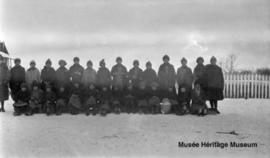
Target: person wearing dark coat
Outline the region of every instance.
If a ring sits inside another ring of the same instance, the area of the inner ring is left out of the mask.
[[[0,54],[0,99],[1,105],[0,112],[5,112],[4,106],[4,102],[9,99],[9,89],[8,84],[10,77],[10,73],[6,63],[4,61],[2,56]]]
[[[41,72],[41,87],[44,92],[46,89],[46,85],[50,84],[52,88],[53,91],[55,91],[56,85],[55,87],[56,81],[56,73],[54,69],[53,67],[52,69],[52,63],[50,59],[49,58],[46,62],[44,67]]]
[[[142,70],[139,66],[139,62],[138,60],[134,60],[133,65],[134,67],[133,68],[129,70],[128,77],[128,81],[132,83],[133,87],[133,88],[137,89],[139,87],[139,83],[143,80],[142,75],[143,71]]]
[[[17,58],[17,59],[14,60],[15,66],[11,69],[10,74],[10,81],[9,81],[11,92],[11,96],[13,99],[14,101],[14,98],[20,90],[21,88],[20,89],[21,84],[25,82],[25,69],[19,64],[21,64],[21,60]]]
[[[66,62],[65,60],[59,60],[59,67],[56,71],[56,85],[57,89],[61,88],[59,87],[63,85],[65,86],[66,89],[67,87],[67,90],[70,85],[70,77],[69,70],[65,67],[67,63]]]
[[[205,97],[204,91],[202,89],[199,82],[195,82],[193,91],[192,92],[192,104],[190,109],[190,113],[193,114],[200,116],[203,116],[207,114],[207,109]]]
[[[56,115],[60,115],[64,112],[67,112],[68,110],[67,105],[69,97],[69,92],[68,87],[70,86],[66,86],[66,84],[64,83],[59,85],[58,84],[57,94],[56,109]]]
[[[203,77],[203,76],[205,69],[204,63],[203,65],[204,59],[202,57],[198,57],[196,61],[197,63],[196,67],[194,69],[193,73],[193,77],[194,83],[196,82],[202,86],[204,84]]]
[[[79,112],[83,110],[83,106],[82,101],[83,101],[83,97],[82,84],[81,86],[80,82],[74,82],[72,86],[69,100],[68,105],[70,109],[70,113],[73,115],[77,115]]]
[[[44,111],[45,111],[47,116],[48,116],[55,112],[56,110],[56,102],[57,98],[56,94],[53,90],[53,88],[51,84],[47,84],[46,87],[46,89],[44,95],[44,100],[45,104],[44,107]]]
[[[158,77],[156,72],[153,68],[152,70],[152,64],[149,60],[146,64],[146,68],[143,73],[142,76],[142,80],[145,82],[147,90],[148,89],[150,89],[153,82],[159,83],[158,82]]]
[[[109,69],[105,67],[107,66],[106,65],[104,59],[102,59],[99,64],[100,66],[99,70],[97,72],[97,87],[101,90],[103,86],[110,87],[111,85],[111,74]]]
[[[178,92],[178,101],[181,106],[184,102],[187,106],[188,109],[190,107],[190,103],[192,90],[193,76],[192,71],[187,65],[187,60],[184,58],[182,58],[181,63],[182,65],[179,69],[178,67],[177,74]]]
[[[31,91],[31,97],[29,103],[29,109],[27,115],[32,115],[37,112],[41,113],[42,111],[42,106],[44,103],[44,92],[41,90],[40,85],[37,81],[33,81]]]
[[[113,77],[112,84],[112,89],[114,89],[116,87],[122,91],[123,91],[125,86],[127,85],[127,79],[128,75],[126,67],[122,64],[122,59],[121,57],[117,57],[116,60],[117,64],[112,67],[111,73],[112,79]]]
[[[124,100],[124,106],[123,108],[125,112],[130,113],[135,113],[137,109],[137,103],[135,95],[135,89],[132,83],[130,82],[126,88],[125,87]]]
[[[73,62],[74,60],[74,64],[70,67],[69,71],[70,73],[70,78],[72,83],[81,83],[82,78],[84,70],[84,68],[80,65],[79,61],[80,63],[80,59],[78,57],[74,57]]]
[[[211,64],[206,65],[205,68],[205,72],[203,76],[206,83],[206,92],[207,100],[209,100],[211,105],[211,110],[217,113],[218,114],[220,113],[217,108],[218,108],[218,100],[223,100],[224,98],[223,94],[224,84],[224,78],[222,70],[219,66],[216,65],[217,59],[214,57],[212,57],[210,61]]]
[[[99,93],[97,88],[96,88],[94,83],[89,83],[86,87],[86,89],[84,91],[83,98],[84,106],[84,110],[87,116],[92,112],[92,115],[96,115],[99,111],[98,104],[98,97]]]
[[[27,114],[29,107],[29,103],[30,97],[31,95],[29,89],[28,91],[28,87],[26,83],[22,83],[20,87],[22,88],[17,92],[15,97],[14,98],[15,103],[13,104],[14,108],[14,112],[13,115],[16,116],[21,115],[23,113]]]
[[[123,87],[118,86],[114,86],[112,90],[112,94],[113,98],[112,103],[112,109],[114,113],[119,114],[120,114],[121,111],[123,111],[123,107],[124,101],[123,102],[124,89],[121,88]]]
[[[152,114],[156,114],[160,113],[160,107],[161,99],[162,95],[160,89],[158,88],[158,84],[157,82],[153,82],[151,85],[151,87],[148,91],[148,102],[152,109],[151,110]]]
[[[109,87],[110,86],[105,86],[101,87],[101,88],[100,92],[98,96],[99,108],[100,109],[99,113],[103,116],[105,116],[109,111],[110,113],[110,105],[112,97],[111,91]]]
[[[135,91],[135,95],[137,100],[137,104],[139,113],[142,113],[147,114],[151,112],[151,106],[149,106],[147,99],[148,99],[148,95],[146,87],[145,82],[141,81],[139,85],[139,89],[138,89]]]
[[[163,61],[164,63],[159,67],[158,74],[160,88],[164,90],[164,89],[168,89],[170,87],[175,87],[176,76],[174,66],[171,64],[169,62],[170,59],[168,55],[166,55],[163,57]],[[174,89],[175,91],[175,88]]]

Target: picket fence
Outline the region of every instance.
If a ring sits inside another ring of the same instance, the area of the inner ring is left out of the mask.
[[[270,97],[270,77],[269,75],[249,74],[236,74],[224,73],[225,84],[224,91],[224,97],[227,98],[262,98],[269,99]]]

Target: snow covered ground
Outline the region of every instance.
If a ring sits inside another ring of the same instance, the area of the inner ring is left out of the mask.
[[[0,113],[0,153],[2,157],[84,157],[88,156],[97,157],[167,157],[215,157],[219,156],[224,157],[270,157],[270,100],[244,100],[240,99],[236,100],[227,99],[220,103],[221,115],[209,115],[205,117],[200,117],[189,115],[185,116],[165,115],[153,115],[123,114],[117,115],[111,114],[106,117],[78,115],[74,116],[67,114],[60,116],[52,116],[48,117],[43,114],[38,114],[31,117],[24,116],[14,117],[12,114],[13,109],[10,101],[6,106],[6,113]],[[178,147],[178,141],[183,142],[214,142],[229,143],[232,141],[238,142],[257,143],[259,147],[247,148],[182,148]],[[224,134],[218,132],[230,132],[234,131],[240,135]]]

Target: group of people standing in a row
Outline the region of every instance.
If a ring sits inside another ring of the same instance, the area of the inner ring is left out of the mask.
[[[175,113],[179,115],[190,113],[192,114],[205,115],[210,111],[219,114],[217,101],[223,99],[223,94],[224,80],[222,71],[220,67],[216,65],[216,58],[212,57],[209,65],[204,65],[204,59],[201,57],[197,58],[197,64],[193,72],[187,65],[187,60],[182,57],[181,64],[176,73],[174,66],[168,62],[170,59],[168,55],[163,55],[163,63],[159,68],[158,73],[153,69],[150,60],[146,64],[146,69],[143,71],[139,66],[139,60],[134,60],[133,65],[134,67],[129,70],[123,65],[121,56],[116,58],[116,64],[112,67],[111,71],[107,68],[104,60],[99,61],[99,71],[93,70],[93,63],[89,59],[86,70],[80,65],[80,61],[78,57],[73,58],[74,63],[68,70],[66,67],[66,61],[62,60],[59,61],[59,67],[56,71],[53,67],[50,59],[47,60],[44,67],[40,72],[36,67],[35,61],[30,61],[30,67],[27,71],[20,65],[21,59],[14,59],[15,65],[10,71],[0,55],[0,90],[1,112],[5,112],[4,105],[4,101],[9,99],[9,87],[11,91],[11,96],[14,101],[14,116],[24,113],[28,115],[38,112],[43,112],[49,115],[53,113],[60,114],[63,112],[69,112],[72,114],[77,114],[83,112],[88,115],[91,113],[105,115],[109,112],[121,113],[120,112],[134,113],[138,112],[143,113]],[[211,108],[207,108],[206,100],[210,101]]]

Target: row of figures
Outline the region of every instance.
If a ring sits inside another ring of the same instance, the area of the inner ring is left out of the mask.
[[[122,57],[116,57],[116,64],[112,67],[111,71],[107,68],[104,59],[99,62],[100,67],[98,71],[94,70],[90,59],[87,63],[87,67],[85,70],[80,64],[80,60],[77,56],[73,59],[74,63],[68,70],[66,67],[67,63],[63,60],[59,60],[59,67],[55,72],[50,59],[47,60],[44,67],[40,72],[36,67],[35,61],[30,61],[30,67],[27,71],[20,65],[21,59],[14,59],[15,65],[10,71],[0,57],[0,91],[1,111],[4,112],[4,101],[9,98],[9,87],[11,91],[11,96],[14,101],[14,115],[19,115],[23,113],[30,115],[36,112],[44,112],[49,115],[53,113],[61,114],[63,112],[69,112],[74,115],[84,111],[88,115],[91,113],[95,114],[100,113],[104,115],[109,112],[113,112],[118,113],[122,112],[135,113],[174,113],[180,115],[188,113],[204,115],[210,112],[219,113],[217,109],[217,101],[223,99],[224,80],[222,71],[220,67],[216,65],[216,58],[212,57],[209,64],[205,65],[202,57],[197,58],[197,64],[193,72],[187,65],[187,60],[182,57],[181,64],[176,73],[173,65],[169,63],[170,59],[168,55],[163,55],[163,63],[159,68],[158,73],[153,69],[150,61],[146,63],[146,69],[143,71],[139,66],[139,60],[133,62],[134,67],[128,71],[126,67],[122,64]],[[210,101],[211,108],[207,108],[206,100]]]

